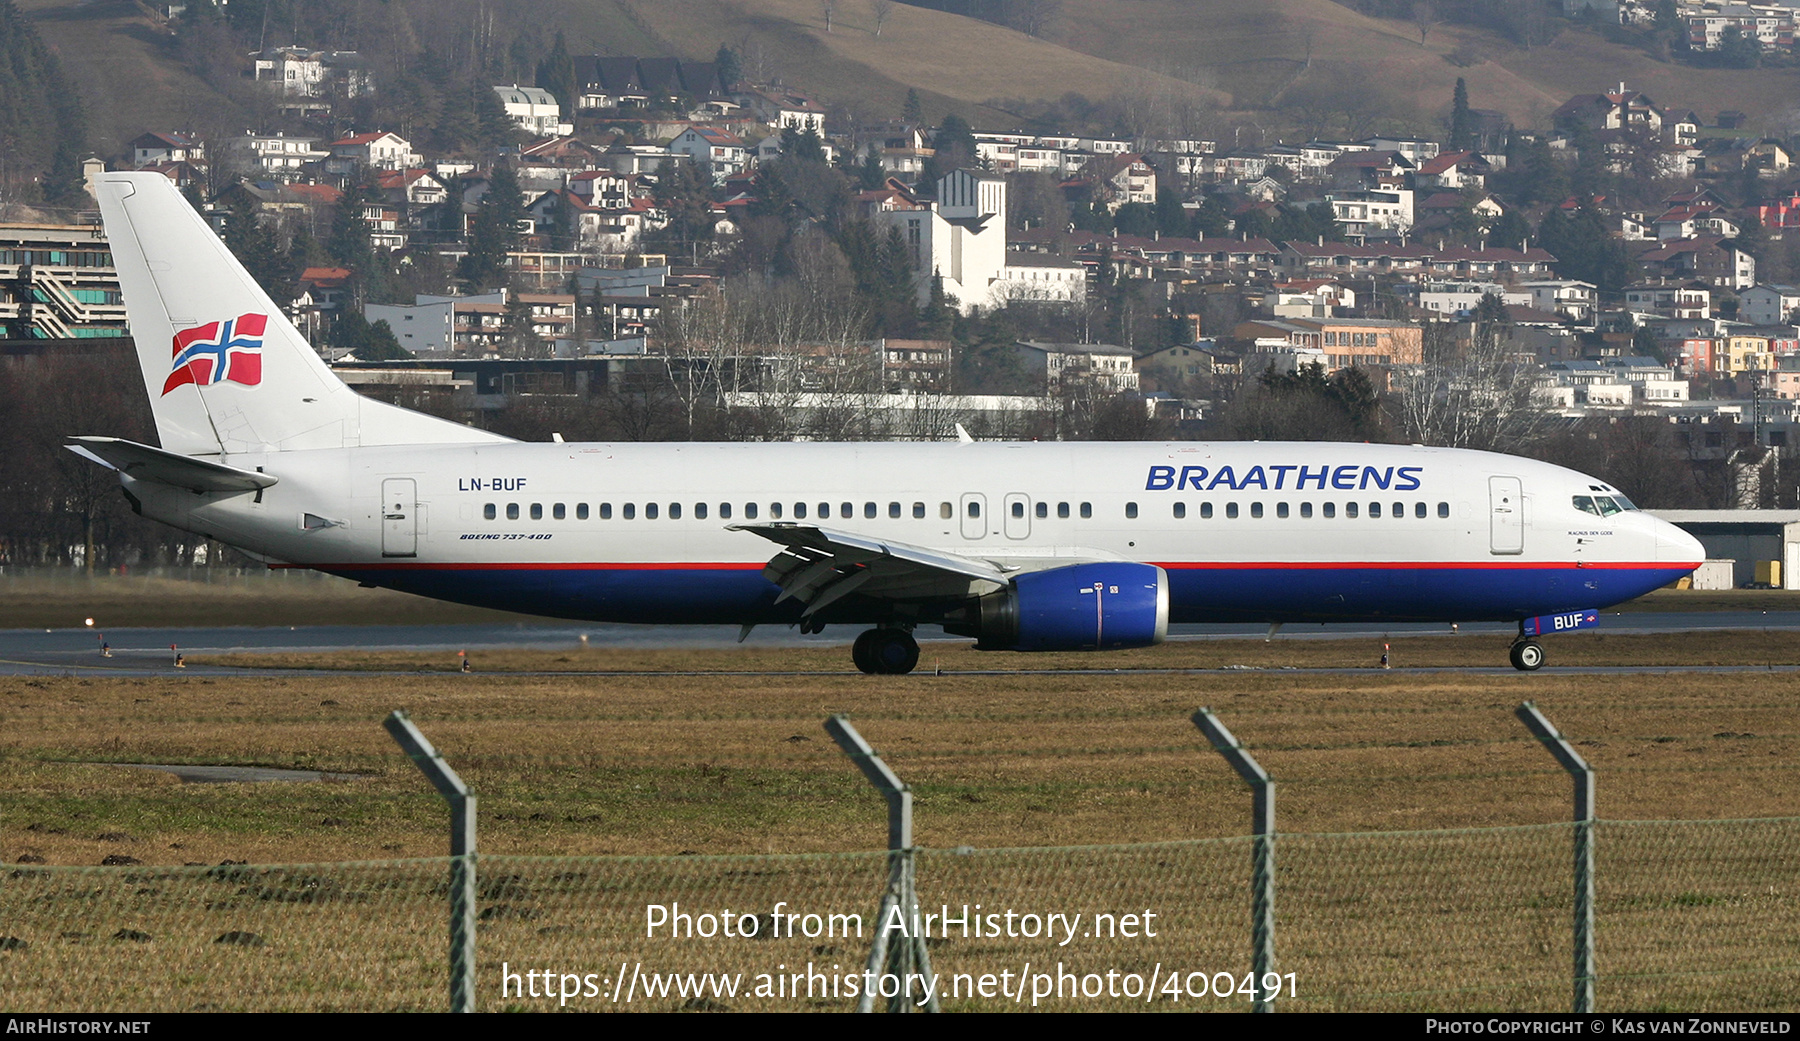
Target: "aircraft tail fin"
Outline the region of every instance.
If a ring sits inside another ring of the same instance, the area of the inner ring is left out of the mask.
[[[507,438],[360,397],[338,378],[168,178],[155,173],[108,173],[96,179],[100,204],[162,448],[185,456],[391,444],[501,442]]]

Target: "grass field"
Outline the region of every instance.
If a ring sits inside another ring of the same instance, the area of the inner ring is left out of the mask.
[[[880,808],[820,728],[828,714],[849,713],[919,791],[919,842],[936,847],[1142,842],[1241,834],[1247,806],[1237,782],[1204,746],[1187,716],[1210,704],[1283,783],[1283,827],[1323,832],[1532,824],[1564,819],[1567,781],[1510,715],[1520,700],[1534,698],[1602,770],[1602,814],[1629,819],[1783,816],[1800,806],[1792,675],[1783,673],[1564,675],[1282,672],[1286,666],[1371,665],[1378,649],[1340,641],[1202,642],[1107,656],[996,656],[927,644],[946,674],[874,679],[847,671],[838,650],[484,653],[476,675],[361,675],[369,666],[446,667],[450,664],[353,654],[337,661],[350,671],[329,676],[0,679],[0,773],[11,798],[0,828],[0,857],[88,865],[119,852],[149,863],[288,862],[438,853],[442,808],[378,726],[389,710],[405,707],[482,795],[484,847],[522,855],[837,852],[878,848]],[[362,779],[302,785],[180,785],[170,776],[92,762],[238,764],[345,771]],[[1394,642],[1400,665],[1496,660],[1503,640],[1441,637]],[[1658,637],[1563,637],[1555,662],[1634,662],[1657,656]],[[1703,634],[1664,650],[1663,660],[1768,661],[1757,635]],[[1069,673],[1067,668],[1206,668],[1210,673]],[[1037,665],[1031,672],[977,676],[961,669]],[[571,668],[614,675],[554,675]]]
[[[1056,945],[1011,938],[957,939],[933,947],[939,972],[975,974],[1065,961],[1071,971],[1152,973],[1156,966],[1242,970],[1246,956],[1249,793],[1187,720],[1210,705],[1278,780],[1278,965],[1300,980],[1296,1008],[1561,1010],[1567,1003],[1569,781],[1511,715],[1532,698],[1598,768],[1601,1009],[1791,1009],[1799,982],[1800,724],[1792,671],[1566,673],[1559,666],[1796,665],[1794,638],[1766,631],[1645,636],[1605,632],[1557,637],[1543,673],[1427,671],[1502,662],[1504,637],[1446,634],[1389,640],[1396,671],[1379,671],[1376,639],[1201,640],[1106,655],[984,655],[957,641],[926,642],[920,674],[873,678],[848,671],[842,647],[481,652],[467,676],[447,657],[378,653],[240,656],[202,664],[304,670],[283,675],[0,677],[0,991],[21,1008],[442,1008],[443,868],[445,847],[445,806],[379,727],[390,710],[406,708],[480,797],[479,1008],[555,1006],[499,993],[504,965],[616,974],[621,962],[678,972],[860,964],[868,941],[787,938],[737,945],[642,938],[646,904],[767,909],[780,901],[868,915],[882,883],[883,805],[821,728],[827,715],[846,712],[914,790],[923,899],[1081,912],[1158,910],[1160,938]],[[0,601],[15,623],[75,625],[86,611],[171,624],[429,620],[455,608],[327,580],[216,577],[210,585],[161,579],[6,579]],[[114,762],[300,767],[350,775],[321,783],[196,784]],[[1632,606],[1641,610],[1793,609],[1792,593],[1661,593]],[[738,997],[697,1001],[665,996],[631,1008],[841,1009],[845,998]],[[1159,996],[1154,1004],[1111,997],[1048,1004],[1068,1008],[1238,1009],[1242,1000]],[[949,1008],[1016,1007],[962,995]]]
[[[1800,841],[1797,823],[1718,824],[1711,817],[1790,817],[1800,800],[1792,673],[1555,675],[1281,671],[1277,657],[1314,664],[1368,653],[1340,641],[1176,644],[1127,656],[990,656],[946,648],[943,675],[868,677],[844,671],[840,650],[496,654],[474,675],[372,675],[364,658],[324,677],[0,678],[1,860],[18,864],[0,884],[0,920],[29,947],[0,952],[0,983],[27,1005],[64,1008],[433,1008],[441,1001],[442,877],[444,852],[445,807],[378,726],[388,711],[404,706],[480,796],[482,1008],[546,1004],[498,1000],[502,963],[601,971],[636,958],[665,970],[761,969],[808,960],[858,965],[867,941],[686,945],[640,938],[644,904],[675,899],[692,908],[770,908],[779,900],[867,913],[881,884],[882,804],[821,729],[827,714],[847,712],[914,790],[925,899],[1092,911],[1158,908],[1167,929],[1158,942],[1111,940],[1072,950],[1006,938],[946,943],[933,954],[939,972],[979,973],[1055,958],[1076,969],[1242,968],[1249,795],[1187,720],[1196,706],[1212,705],[1279,782],[1281,966],[1302,980],[1300,1008],[1562,1008],[1567,999],[1568,781],[1510,715],[1520,700],[1535,699],[1599,769],[1601,835],[1603,1008],[1791,1008],[1800,907],[1791,887]],[[101,762],[250,764],[346,771],[355,779],[319,783],[201,785]],[[1396,644],[1400,659],[1488,656],[1487,641],[1440,636]],[[1565,648],[1568,659],[1630,661],[1652,651],[1640,638],[1611,637]],[[1715,633],[1689,638],[1691,656],[1743,659],[1757,638]],[[1260,664],[1260,671],[1074,673],[1071,664],[1134,669]],[[727,1008],[844,1008],[845,1000],[731,999]],[[1001,676],[947,670],[1019,661],[1041,667]],[[1159,1000],[1158,1008],[1237,1008],[1239,1000]],[[604,677],[535,672],[576,666],[614,671]],[[1146,1007],[1102,998],[1052,1007]],[[143,866],[69,871],[106,860]],[[951,1008],[1012,1007],[965,998]]]
[[[534,22],[564,30],[571,52],[710,59],[722,43],[745,54],[751,74],[778,80],[869,118],[896,118],[909,88],[919,91],[928,121],[955,110],[984,130],[1007,129],[1021,120],[1009,102],[1057,99],[1072,91],[1094,99],[1126,98],[1135,109],[1172,99],[1276,128],[1288,121],[1275,111],[1321,91],[1357,105],[1358,85],[1375,84],[1385,120],[1427,129],[1447,110],[1455,80],[1465,78],[1475,106],[1499,110],[1521,126],[1537,126],[1568,97],[1625,82],[1667,106],[1695,109],[1705,120],[1727,107],[1748,113],[1752,132],[1784,133],[1800,72],[1791,69],[1715,70],[1663,63],[1586,30],[1568,29],[1546,46],[1522,49],[1489,32],[1448,24],[1433,27],[1422,44],[1412,22],[1368,18],[1329,0],[1068,0],[1042,39],[972,19],[901,3],[876,36],[872,5],[851,0],[834,4],[831,30],[826,32],[824,6],[812,0],[543,0],[528,5]],[[97,147],[112,151],[146,128],[224,128],[236,118],[232,103],[178,64],[165,34],[138,6],[118,0],[26,0],[22,5],[85,94]],[[377,6],[359,16],[379,17]]]

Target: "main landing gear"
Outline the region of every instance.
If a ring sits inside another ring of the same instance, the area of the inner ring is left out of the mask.
[[[909,631],[896,628],[880,628],[866,631],[857,637],[852,648],[852,658],[858,669],[865,674],[881,674],[900,675],[910,673],[918,663],[919,647]]]
[[[1510,646],[1509,659],[1514,668],[1521,671],[1535,671],[1542,667],[1544,660],[1544,651],[1539,643],[1521,636]]]

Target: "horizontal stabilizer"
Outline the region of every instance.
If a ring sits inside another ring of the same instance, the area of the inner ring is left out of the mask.
[[[136,479],[152,481],[197,492],[252,492],[277,484],[277,478],[264,473],[249,471],[182,455],[122,439],[93,436],[76,436],[66,448]]]

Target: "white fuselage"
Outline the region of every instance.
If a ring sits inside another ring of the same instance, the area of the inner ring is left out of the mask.
[[[789,522],[896,541],[1028,573],[1087,560],[1154,563],[1168,571],[1171,620],[1513,619],[1617,603],[1674,580],[1702,559],[1697,542],[1672,526],[1632,509],[1605,515],[1575,506],[1577,498],[1614,494],[1602,482],[1550,464],[1488,453],[1384,444],[1246,443],[489,444],[335,449],[227,456],[222,462],[279,478],[263,492],[204,495],[127,480],[148,516],[220,539],[264,558],[448,599],[549,615],[626,622],[763,622],[792,620],[797,604],[777,605],[778,589],[761,575],[772,554],[769,542],[732,525]],[[830,615],[833,621],[896,621],[893,604],[850,597]],[[934,621],[929,605],[900,612],[906,621]],[[951,586],[933,592],[946,602],[967,591]]]

